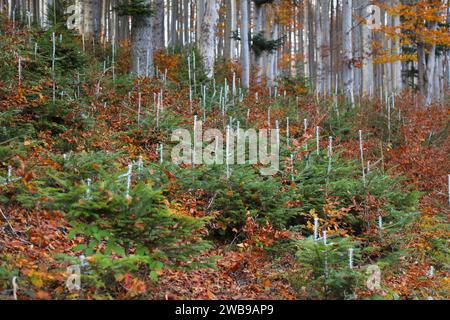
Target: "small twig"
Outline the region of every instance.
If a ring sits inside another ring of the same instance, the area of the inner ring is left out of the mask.
[[[15,230],[12,226],[8,219],[1,208],[0,207],[0,212],[3,217],[9,226],[13,233],[17,236],[18,236],[16,231]]]
[[[208,211],[212,205],[214,200],[218,193],[217,190],[211,199],[206,209],[206,211]]]

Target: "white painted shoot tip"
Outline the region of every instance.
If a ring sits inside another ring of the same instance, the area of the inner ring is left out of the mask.
[[[313,231],[314,241],[317,241],[318,239],[318,230],[319,218],[315,217],[314,220],[314,229]]]
[[[86,200],[90,200],[92,199],[91,194],[92,179],[90,178],[89,177],[86,181],[87,186],[86,193]]]
[[[435,273],[435,269],[434,266],[430,266],[428,273],[429,278],[430,277],[434,277]]]
[[[320,127],[318,126],[316,126],[316,151],[317,155],[320,155]]]
[[[353,269],[354,265],[353,267],[353,256],[354,250],[353,248],[349,248],[348,250],[349,262],[349,268],[352,269]]]
[[[138,158],[137,167],[138,165],[138,174],[141,174],[143,170],[143,157],[140,155]]]
[[[126,176],[127,177],[126,184],[126,199],[130,199],[130,195],[129,195],[131,187],[132,175],[132,169],[133,165],[131,164],[128,165],[128,170]]]
[[[12,181],[12,166],[8,166],[7,169],[7,177],[6,182],[9,183]]]
[[[378,218],[378,228],[380,232],[383,230],[383,220],[381,215],[379,215]]]
[[[333,154],[333,137],[331,136],[329,136],[328,152],[328,157],[331,158]]]

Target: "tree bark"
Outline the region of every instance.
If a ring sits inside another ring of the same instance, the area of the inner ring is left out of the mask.
[[[248,89],[250,85],[250,52],[248,34],[249,36],[249,25],[248,0],[240,0],[241,20],[241,67],[242,71],[241,80],[241,84],[242,88]]]
[[[204,69],[207,77],[210,79],[214,76],[215,50],[215,36],[218,18],[218,9],[219,5],[217,0],[206,0],[205,5],[205,12],[203,17],[200,32],[200,53],[202,56]]]
[[[324,59],[323,50],[323,38],[321,18],[321,5],[319,1],[317,1],[315,7],[315,15],[316,37],[316,66],[317,64],[316,73],[317,74],[316,81],[316,91],[318,95],[322,95],[324,90],[324,76],[323,63]]]
[[[197,46],[200,41],[201,31],[203,19],[205,12],[205,1],[208,1],[206,0],[197,0],[196,3],[196,20],[195,18],[196,26],[196,34]]]
[[[153,36],[154,48],[155,50],[159,50],[164,49],[165,45],[164,28],[165,15],[164,0],[155,0],[155,13],[153,21]]]
[[[352,28],[352,0],[343,0],[343,61],[343,71],[344,93],[347,102],[354,104],[353,85],[354,81],[353,68]]]
[[[262,28],[263,22],[263,7],[262,5],[258,5],[255,3],[254,9],[254,13],[255,35],[262,34],[263,30]],[[256,63],[256,69],[257,67],[255,81],[258,84],[260,84],[262,80],[263,66],[263,54],[261,53],[260,55],[255,57]]]
[[[394,50],[393,54],[396,56],[396,60],[393,65],[393,71],[394,75],[393,84],[393,89],[395,93],[399,93],[403,89],[402,70],[402,63],[400,59],[401,51],[400,35],[396,35],[394,43]],[[394,18],[394,25],[396,33],[398,34],[402,33],[399,27],[401,25],[400,16],[396,15]],[[394,0],[394,4],[396,7],[399,3],[399,0]]]
[[[82,2],[83,22],[83,26],[82,31],[86,39],[87,38],[96,38],[99,31],[100,21],[100,8],[101,8],[99,0],[83,0]]]
[[[429,53],[426,65],[425,88],[426,89],[425,96],[425,105],[426,107],[430,106],[433,101],[433,94],[434,78],[436,58],[436,44],[432,44]],[[432,25],[431,30],[435,30],[437,26],[437,22],[433,22]]]
[[[236,0],[226,0],[227,9],[226,14],[225,30],[224,39],[224,56],[226,60],[231,60],[235,58],[235,42],[232,38],[232,32],[236,31],[237,28],[236,23]]]
[[[374,72],[372,56],[372,44],[373,40],[372,35],[372,31],[365,23],[362,27],[362,46],[363,50],[362,55],[363,63],[362,90],[362,94],[369,97],[373,97],[373,88]]]
[[[132,22],[131,43],[132,65],[132,73],[138,76],[142,76],[146,75],[153,76],[153,57],[152,34],[152,17],[146,16],[138,16],[133,18]],[[144,0],[143,4],[150,4],[150,0]]]

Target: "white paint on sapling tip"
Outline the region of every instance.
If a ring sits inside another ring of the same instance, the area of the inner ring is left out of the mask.
[[[318,230],[319,218],[315,217],[314,220],[314,241],[317,241],[318,239]]]
[[[233,72],[232,92],[234,98],[236,95],[236,74],[237,73]]]
[[[320,127],[318,126],[316,126],[316,152],[318,156],[320,153]]]
[[[333,137],[331,136],[329,137],[328,150],[328,166],[327,175],[329,176],[331,172],[332,168],[332,164],[333,148]]]
[[[383,227],[383,220],[381,215],[379,215],[378,218],[378,227],[380,232],[382,231]]]
[[[86,181],[87,186],[86,193],[86,200],[90,200],[92,199],[91,194],[92,179],[90,178],[89,177]]]
[[[22,59],[20,55],[18,57],[18,75],[19,87],[22,83]]]
[[[289,117],[287,117],[286,120],[286,141],[288,148],[289,146],[290,132],[290,128]]]
[[[294,172],[294,155],[292,154],[290,155],[291,169],[291,181],[293,182],[295,181]]]
[[[230,174],[229,158],[230,150],[230,140],[231,136],[230,129],[230,125],[227,125],[226,130],[226,156],[225,154],[226,160],[226,176],[228,180],[230,176]]]
[[[143,170],[143,159],[141,155],[138,158],[137,166],[138,168],[138,173],[140,176]]]
[[[7,181],[8,183],[12,181],[12,166],[8,166],[7,171]]]
[[[362,169],[362,174],[363,184],[365,188],[366,186],[366,179],[364,163],[364,156],[363,143],[362,130],[359,130],[359,140],[360,150],[360,154]]]
[[[88,260],[87,262],[86,256],[82,254],[82,255],[79,256],[80,264],[81,267],[84,268],[88,267],[89,265]]]
[[[126,199],[130,199],[130,193],[132,178],[132,169],[133,165],[131,164],[128,165],[128,170],[126,174],[127,179],[126,182]]]
[[[137,118],[138,128],[140,125],[141,110],[142,100],[142,95],[140,91],[138,93],[138,113]]]
[[[435,271],[435,270],[434,266],[430,266],[428,273],[429,278],[430,277],[434,277]]]
[[[349,268],[352,269],[353,269],[353,256],[354,250],[353,248],[349,248],[348,250],[349,262]]]

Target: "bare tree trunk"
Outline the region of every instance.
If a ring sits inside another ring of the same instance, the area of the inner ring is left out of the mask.
[[[450,50],[448,50],[446,56],[446,69],[445,74],[446,74],[444,78],[446,79],[446,91],[444,92],[447,92],[450,87]],[[450,1],[447,1],[447,17],[446,21],[449,27],[449,33],[450,31]]]
[[[425,105],[426,107],[430,106],[433,101],[433,91],[434,77],[436,58],[436,44],[432,44],[430,48],[426,66],[426,72],[425,81],[426,85],[425,100]],[[432,25],[431,30],[435,30],[437,26],[437,23],[433,21]]]
[[[307,0],[307,5],[308,35],[308,69],[309,77],[312,83],[313,83],[316,78],[315,72],[316,68],[315,69],[314,48],[314,35],[315,37],[314,28],[313,11],[311,3],[311,0]]]
[[[385,82],[386,91],[385,89],[386,94],[391,93],[393,90],[393,73],[392,69],[393,65],[391,62],[389,62],[385,64],[386,77]],[[385,35],[385,40],[387,52],[391,55],[393,54],[392,41],[392,37],[389,37]],[[393,25],[393,21],[392,16],[388,15],[387,16],[386,25],[391,28]]]
[[[219,4],[217,0],[206,0],[205,5],[205,13],[202,20],[203,20],[200,31],[200,53],[202,56],[204,69],[207,77],[211,79],[214,75],[215,51],[215,36],[218,18],[218,12]]]
[[[240,0],[241,20],[241,67],[242,71],[241,80],[241,84],[242,88],[248,89],[250,85],[250,52],[248,34],[249,36],[249,25],[248,0]]]
[[[301,59],[300,65],[297,71],[297,76],[301,77],[299,78],[304,78],[305,76],[305,60],[304,39],[304,33],[305,27],[304,22],[305,24],[304,17],[304,8],[302,5],[299,9],[298,23],[301,27],[299,30],[299,35],[298,33],[299,41],[298,39],[299,47],[299,51]]]
[[[418,86],[419,92],[423,95],[424,95],[426,88],[425,90],[426,78],[426,62],[425,47],[424,43],[418,43],[417,48],[417,59],[418,79]]]
[[[354,105],[353,85],[354,81],[353,68],[353,62],[352,39],[352,13],[353,9],[352,4],[352,0],[343,0],[343,61],[343,72],[344,92],[346,100]]]
[[[170,41],[170,45],[175,47],[178,43],[177,20],[178,22],[178,0],[172,0],[171,3],[171,14]]]
[[[189,0],[183,0],[183,19],[184,39],[184,45],[188,45],[190,43],[190,39],[189,24],[190,20],[189,11],[190,7]]]
[[[262,34],[263,14],[263,9],[262,5],[257,5],[255,2],[254,10],[255,8],[254,13],[255,35]],[[263,56],[261,53],[260,55],[255,57],[257,70],[256,72],[255,83],[260,84],[262,80],[263,64]]]
[[[101,6],[100,5],[99,0],[82,0],[83,20],[83,25],[82,32],[86,38],[96,38],[99,31],[100,21],[100,10]]]
[[[276,85],[277,69],[277,51],[273,52],[269,55],[269,61],[267,77],[267,87],[273,87]],[[272,28],[272,40],[274,40],[278,39],[279,26],[278,23],[274,22]]]
[[[393,88],[394,92],[398,93],[403,90],[402,71],[402,63],[400,59],[401,51],[400,35],[395,37],[394,46],[394,52],[393,52],[396,57],[396,61],[394,62],[393,69],[394,76],[393,83]],[[400,31],[399,27],[401,24],[400,18],[399,14],[394,17],[394,24],[395,30],[397,34],[400,34],[401,30]],[[394,5],[398,5],[399,4],[399,0],[394,0]]]
[[[373,97],[374,79],[374,70],[372,56],[373,56],[372,47],[373,38],[372,31],[367,24],[363,24],[362,27],[361,37],[362,43],[362,57],[363,61],[362,76],[362,95],[368,96],[369,98]],[[366,8],[362,8],[362,16],[365,20],[366,12]]]
[[[152,34],[152,17],[146,16],[135,16],[132,21],[131,43],[132,65],[132,73],[138,76],[153,75],[153,57]],[[150,4],[150,0],[144,0],[143,4]]]
[[[195,18],[196,26],[196,34],[197,46],[199,42],[200,41],[201,31],[203,19],[205,12],[205,1],[208,1],[206,0],[197,0],[196,3],[196,20]]]
[[[317,1],[315,7],[315,14],[316,36],[316,61],[317,66],[316,71],[317,75],[316,80],[316,91],[318,95],[322,95],[324,91],[324,69],[323,64],[324,60],[323,47],[323,36],[321,22],[321,6],[319,1]]]
[[[154,49],[158,50],[163,49],[164,49],[165,45],[164,29],[165,15],[164,0],[155,0],[155,13],[153,21],[153,37]]]
[[[232,38],[232,32],[236,31],[237,27],[236,20],[236,0],[226,0],[226,20],[225,24],[224,45],[224,56],[226,60],[231,60],[235,58],[235,42]]]

